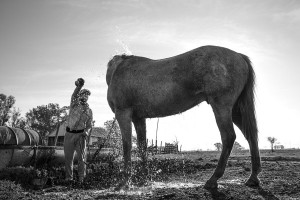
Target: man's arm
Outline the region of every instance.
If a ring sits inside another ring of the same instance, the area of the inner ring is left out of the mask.
[[[84,79],[80,78],[78,78],[76,82],[75,80],[75,83],[76,87],[72,95],[71,99],[71,103],[70,104],[72,108],[76,103],[78,99],[78,94],[82,87],[83,87],[84,83]]]

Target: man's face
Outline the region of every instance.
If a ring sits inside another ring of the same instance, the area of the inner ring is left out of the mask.
[[[89,95],[85,94],[81,94],[79,97],[79,101],[82,103],[86,103],[88,101]]]

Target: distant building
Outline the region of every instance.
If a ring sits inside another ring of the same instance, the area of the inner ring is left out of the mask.
[[[284,146],[282,145],[276,145],[275,144],[274,149],[278,149],[276,150],[280,149],[284,149]]]
[[[105,129],[100,127],[93,127],[89,143],[88,145],[91,146],[96,146],[97,142],[103,138],[103,141],[105,138],[103,137],[106,137]],[[62,123],[59,128],[57,142],[56,146],[63,146],[65,133],[66,131],[66,123]],[[55,144],[56,130],[55,130],[52,132],[47,136],[48,140],[48,146],[54,146]]]

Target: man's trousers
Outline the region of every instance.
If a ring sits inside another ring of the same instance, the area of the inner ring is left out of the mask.
[[[65,161],[65,165],[66,179],[69,180],[73,180],[73,164],[75,153],[76,150],[78,162],[78,169],[79,181],[83,181],[83,180],[86,175],[86,167],[85,163],[86,159],[86,142],[85,137],[81,136],[83,135],[79,133],[72,133],[66,132],[64,139],[64,147]]]

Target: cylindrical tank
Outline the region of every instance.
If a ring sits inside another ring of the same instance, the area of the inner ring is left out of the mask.
[[[36,131],[18,128],[12,128],[4,126],[0,126],[0,169],[4,168],[8,166],[24,165],[29,163],[33,159],[34,151],[34,146],[41,144],[41,140],[39,135]]]
[[[60,165],[64,163],[64,146],[43,146],[42,144],[40,135],[36,131],[32,130],[17,128],[12,128],[4,126],[0,126],[0,170],[6,167],[15,166],[23,166],[29,164],[33,164],[34,161],[42,161],[46,157],[50,157],[51,159],[47,161],[54,165]],[[90,148],[89,151],[90,156],[86,155],[87,157],[91,157],[98,150],[95,148]],[[100,151],[100,154],[109,154],[111,151],[105,151],[105,148]],[[75,160],[77,160],[77,156],[75,154]]]

